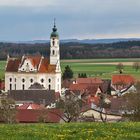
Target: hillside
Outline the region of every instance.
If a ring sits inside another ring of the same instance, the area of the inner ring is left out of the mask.
[[[127,42],[108,43],[110,44],[103,43],[105,44],[89,44],[73,42],[65,43],[61,43],[60,51],[61,55],[61,59],[83,59],[102,58],[139,58],[140,56],[140,41],[126,41]],[[33,55],[40,54],[45,56],[49,56],[49,43],[40,43],[30,44],[16,43],[0,43],[0,60],[5,60],[8,53],[13,56],[21,56],[24,54],[35,54]]]
[[[7,125],[3,125],[5,124],[0,125],[0,139],[3,140],[9,140],[7,139],[14,140],[62,140],[62,139],[69,140],[96,140],[136,140],[140,139],[140,123],[134,123],[130,122],[124,123],[96,123],[92,122],[94,123],[80,123],[60,124],[25,124]]]

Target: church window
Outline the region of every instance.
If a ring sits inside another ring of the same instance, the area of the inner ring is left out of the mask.
[[[10,84],[10,90],[12,90],[12,84]]]
[[[25,81],[24,77],[22,80],[23,84]]]
[[[48,79],[49,83],[51,82],[51,79]]]
[[[12,78],[8,79],[11,81],[9,82],[12,82]]]
[[[23,83],[22,87],[23,91],[25,89],[25,85]]]
[[[52,53],[53,53],[54,56],[55,53],[54,49]]]
[[[15,91],[16,89],[16,83],[15,85]]]
[[[51,89],[51,85],[48,86],[49,90]]]
[[[53,43],[52,41],[53,47],[55,45],[55,41],[53,39]]]
[[[33,79],[30,79],[30,82],[33,83]]]
[[[41,79],[42,84],[44,81],[44,79]]]

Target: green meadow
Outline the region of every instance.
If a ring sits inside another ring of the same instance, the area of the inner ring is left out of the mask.
[[[61,67],[63,72],[66,65],[68,65],[70,66],[74,73],[74,77],[77,77],[78,75],[78,73],[85,73],[89,76],[87,77],[99,77],[105,79],[111,79],[111,76],[114,74],[118,74],[118,70],[116,69],[116,65],[121,62],[124,66],[124,70],[123,73],[126,74],[130,74],[136,78],[136,79],[140,79],[140,70],[138,71],[137,71],[132,67],[134,62],[140,62],[140,58],[131,58],[125,59],[119,58],[117,59],[89,59],[65,60],[61,60]],[[4,61],[0,61],[0,78],[4,79],[4,71],[6,62]]]
[[[92,122],[94,123],[78,123],[50,124],[15,124],[11,125],[1,124],[0,127],[0,140],[139,140],[140,138],[140,123],[127,122],[115,123],[96,123]]]

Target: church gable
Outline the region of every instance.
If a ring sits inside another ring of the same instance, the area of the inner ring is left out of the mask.
[[[33,72],[37,71],[37,65],[33,65],[33,60],[28,58],[25,58],[23,61],[23,63],[18,70],[18,71],[25,72]]]

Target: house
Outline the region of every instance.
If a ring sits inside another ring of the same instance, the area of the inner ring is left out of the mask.
[[[112,76],[111,87],[111,91],[112,89],[111,94],[114,95],[122,95],[127,93],[131,91],[131,92],[135,92],[136,90],[135,86],[134,88],[135,81],[134,77],[130,76],[132,75],[126,75],[120,74],[118,75],[114,75]]]
[[[25,103],[33,103],[43,105],[49,108],[55,108],[56,100],[55,91],[53,90],[12,90],[8,92],[8,98],[14,99],[16,104],[19,105],[23,105]]]
[[[59,37],[55,23],[50,37],[50,58],[46,58],[42,56],[34,56],[24,55],[20,58],[12,58],[8,56],[7,59],[5,71],[5,90],[7,91],[18,90],[27,90],[35,83],[41,84],[43,88],[44,87],[45,90],[53,90],[56,92],[62,93],[61,92],[61,73],[60,60],[59,41]]]
[[[44,107],[38,104],[32,103],[24,103],[24,104],[17,107],[18,111],[20,109],[33,109],[33,110],[46,109]]]
[[[34,123],[43,122],[41,121],[48,123],[59,123],[61,120],[60,116],[64,115],[63,114],[62,111],[61,111],[58,109],[18,109],[17,112],[16,116],[16,120],[21,123]]]

